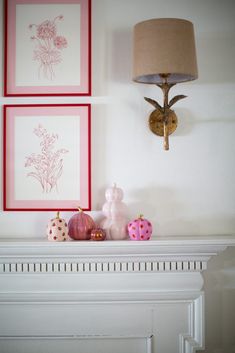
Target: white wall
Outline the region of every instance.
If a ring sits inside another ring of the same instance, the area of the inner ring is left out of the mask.
[[[234,68],[235,56],[235,0],[93,0],[92,31],[93,51],[92,55],[93,65],[92,75],[93,87],[91,98],[0,98],[0,103],[71,103],[92,102],[92,208],[94,217],[99,217],[99,211],[104,201],[104,189],[115,182],[125,190],[125,201],[128,205],[130,218],[141,213],[153,221],[155,235],[184,235],[231,234],[235,232],[235,185],[234,181],[235,169],[235,144],[234,140],[235,126],[235,72]],[[134,23],[154,17],[177,17],[191,20],[195,27],[199,72],[199,79],[193,82],[178,85],[172,90],[172,94],[184,94],[189,97],[179,102],[175,107],[179,120],[177,132],[170,138],[170,151],[165,152],[162,147],[162,139],[152,134],[147,128],[147,118],[152,106],[144,101],[143,96],[162,100],[160,89],[131,82],[132,30]],[[0,212],[0,237],[44,237],[46,223],[52,215],[46,212]],[[213,287],[214,268],[222,267],[226,258],[214,261],[206,283],[206,289],[212,299],[209,303],[217,314],[221,310],[225,315],[222,298],[227,293]],[[224,351],[225,331],[219,336],[212,319],[208,314],[211,349],[207,353]],[[226,253],[231,261],[235,254],[230,251]],[[68,218],[71,214],[64,212],[63,216]],[[213,347],[215,336],[217,344]],[[235,347],[234,339],[231,344]],[[0,13],[2,23],[2,10]]]
[[[115,179],[126,191],[126,198],[132,215],[141,212],[154,221],[155,235],[234,233],[235,226],[235,184],[232,179],[235,172],[234,156],[235,146],[233,134],[235,131],[234,92],[235,74],[234,70],[235,46],[235,1],[174,1],[138,0],[116,1],[93,1],[93,94],[109,98],[109,103],[93,108],[93,144],[97,145],[93,158],[93,178],[94,192],[93,205],[95,209],[101,204],[99,191]],[[152,108],[143,100],[143,96],[162,98],[160,90],[155,87],[131,83],[131,67],[132,27],[137,22],[151,17],[185,17],[195,24],[198,57],[199,79],[192,83],[177,85],[171,94],[185,94],[189,97],[175,105],[179,118],[179,128],[170,140],[170,152],[163,151],[161,139],[150,133],[147,127],[147,117]],[[99,166],[97,162],[98,158],[105,162]]]
[[[235,230],[235,185],[234,181],[235,167],[234,159],[235,151],[234,135],[235,129],[234,119],[235,77],[234,65],[235,51],[235,5],[233,0],[226,0],[222,2],[218,0],[119,0],[93,0],[92,32],[93,50],[92,56],[93,64],[92,77],[93,85],[92,98],[0,98],[0,103],[36,103],[92,102],[92,210],[100,210],[104,200],[104,189],[116,181],[125,191],[125,200],[129,207],[129,216],[133,217],[141,213],[153,221],[155,235],[230,234]],[[179,120],[179,127],[170,140],[170,151],[166,152],[162,147],[162,139],[152,134],[148,128],[148,115],[152,108],[142,97],[147,96],[162,100],[160,89],[154,86],[137,84],[131,82],[132,30],[134,23],[153,17],[179,17],[191,20],[195,26],[199,73],[199,79],[193,82],[178,85],[172,89],[172,94],[184,94],[189,97],[179,102],[175,107]],[[5,213],[0,212],[0,236],[43,236],[46,222],[51,217],[47,212]],[[69,217],[70,213],[63,216]]]

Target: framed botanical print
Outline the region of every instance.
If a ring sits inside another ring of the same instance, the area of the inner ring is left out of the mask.
[[[85,95],[91,95],[91,0],[5,0],[5,69],[4,96],[12,96]]]
[[[70,104],[66,105],[4,105],[4,146],[3,151],[4,171],[3,180],[4,185],[3,202],[3,208],[8,211],[33,210],[76,210],[78,206],[86,210],[90,210],[91,191],[90,182],[90,104]]]

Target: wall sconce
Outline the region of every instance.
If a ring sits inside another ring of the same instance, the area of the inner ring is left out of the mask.
[[[153,105],[155,109],[151,114],[149,118],[149,126],[152,132],[160,136],[164,136],[164,149],[169,151],[169,135],[173,133],[177,127],[177,116],[171,108],[177,101],[186,97],[183,95],[178,95],[168,101],[169,89],[177,83],[194,80],[198,77],[195,44],[193,24],[189,21],[181,19],[167,18],[153,19],[141,22],[135,25],[134,30],[133,79],[136,83],[155,84],[162,89],[164,100],[163,107],[156,101],[150,98],[144,97],[146,101]]]

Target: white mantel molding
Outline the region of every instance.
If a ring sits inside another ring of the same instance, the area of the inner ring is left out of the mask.
[[[136,272],[183,272],[187,271],[194,272],[200,272],[206,269],[208,260],[213,256],[223,251],[229,246],[235,246],[235,236],[232,235],[228,236],[186,237],[160,237],[155,240],[144,242],[122,241],[110,241],[98,242],[86,241],[84,242],[74,241],[58,243],[53,242],[49,242],[45,239],[0,239],[0,274],[31,273],[79,273]]]
[[[175,298],[187,298],[187,292],[190,298],[194,297],[193,293],[200,292],[203,287],[203,280],[202,271],[206,270],[208,260],[223,251],[229,246],[235,246],[235,236],[210,236],[206,237],[164,237],[145,242],[122,241],[86,242],[73,241],[60,243],[49,242],[45,240],[34,239],[1,239],[0,244],[0,274],[1,278],[0,293],[0,301],[13,299],[17,292],[22,300],[29,300],[28,294],[33,302],[39,299],[38,294],[42,300],[59,300],[66,295],[71,300],[89,301],[93,299],[98,300],[120,300],[124,301],[130,297],[129,293],[132,292],[132,300],[151,300]],[[38,281],[37,276],[43,276],[43,280]]]
[[[45,294],[45,300],[52,298],[59,300],[65,293],[70,300],[80,300],[85,301],[89,298],[99,300],[125,300],[131,296],[127,295],[131,290],[133,300],[142,299],[146,300],[167,298],[169,300],[172,296],[186,298],[189,292],[191,297],[197,292],[201,291],[203,287],[203,278],[201,274],[207,267],[208,260],[213,256],[218,254],[229,246],[235,246],[235,236],[209,236],[207,237],[162,237],[155,240],[144,242],[121,241],[87,242],[72,241],[59,243],[49,242],[45,239],[1,239],[0,244],[0,274],[1,278],[0,295],[0,301],[13,298],[17,292],[23,300],[27,300],[29,293],[31,299],[37,301],[39,292],[41,299]],[[38,282],[37,276],[43,276],[43,281]],[[24,282],[20,280],[24,275]],[[14,280],[10,281],[11,276]]]
[[[56,330],[56,351],[60,344],[62,335],[73,332],[96,335],[115,334],[123,335],[123,328],[133,334],[152,338],[153,347],[146,351],[155,353],[158,346],[162,346],[162,352],[192,353],[204,348],[204,297],[202,272],[206,269],[208,260],[231,246],[235,246],[235,236],[181,237],[163,237],[147,242],[117,241],[93,242],[75,242],[51,243],[46,240],[34,239],[0,239],[0,315],[7,317],[6,322],[0,322],[0,343],[9,348],[15,338],[17,344],[29,345],[29,352],[33,352],[32,336],[40,342],[44,342],[41,336],[54,337],[53,327],[57,327],[57,320],[66,321],[67,332],[59,334]],[[173,349],[165,331],[166,326],[177,344]],[[117,322],[119,317],[122,324],[112,330],[114,316]],[[17,320],[20,316],[22,324],[18,325]],[[96,311],[99,318],[99,325],[97,325]],[[182,319],[184,323],[183,332],[181,329]],[[37,316],[37,326],[33,324]],[[86,318],[93,317],[95,321],[90,320]],[[112,325],[106,324],[112,321]]]

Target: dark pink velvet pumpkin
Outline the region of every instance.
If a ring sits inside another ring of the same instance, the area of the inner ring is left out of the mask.
[[[87,214],[83,212],[81,208],[78,208],[78,213],[71,217],[71,218],[68,223],[68,233],[71,238],[75,240],[90,240],[91,236],[91,232],[96,226],[94,220]]]

